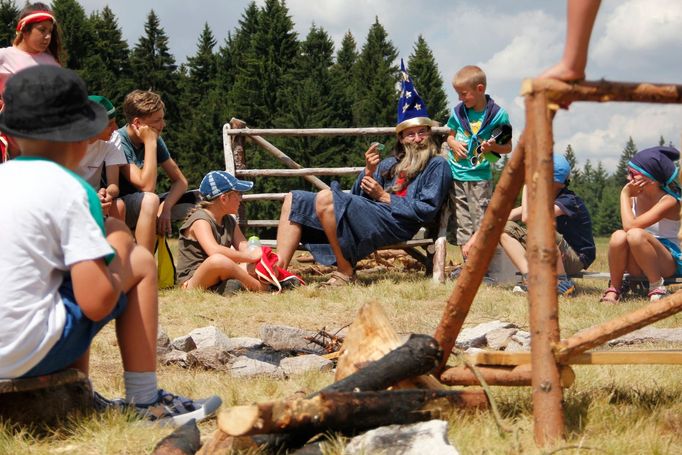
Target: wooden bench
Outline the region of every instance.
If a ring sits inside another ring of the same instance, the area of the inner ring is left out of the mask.
[[[360,136],[395,135],[395,129],[390,127],[372,128],[332,128],[310,129],[248,129],[243,121],[234,118],[223,127],[223,144],[226,170],[239,178],[276,177],[302,177],[319,190],[330,187],[316,176],[357,175],[364,167],[316,168],[303,168],[282,151],[266,140],[263,136]],[[437,221],[428,226],[424,226],[414,238],[402,243],[387,246],[381,249],[402,249],[425,265],[427,275],[431,274],[434,282],[445,283],[446,239],[446,232],[449,213],[445,207]],[[244,154],[244,141],[246,137],[261,147],[285,165],[289,169],[247,169]],[[239,224],[243,229],[254,228],[272,228],[278,226],[278,220],[247,220],[244,211],[240,211]],[[260,201],[283,201],[287,193],[244,194],[243,202]],[[274,239],[260,239],[263,245],[273,247],[277,244]],[[447,134],[448,128],[441,127],[432,129],[437,134]],[[305,249],[299,245],[300,250]]]

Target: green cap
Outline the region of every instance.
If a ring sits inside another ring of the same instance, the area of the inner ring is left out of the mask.
[[[103,96],[97,95],[90,95],[88,98],[92,101],[97,103],[106,109],[109,120],[110,119],[115,118],[116,110],[112,102],[107,98]]]

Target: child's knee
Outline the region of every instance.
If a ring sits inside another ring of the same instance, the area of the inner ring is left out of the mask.
[[[155,216],[160,204],[159,196],[154,193],[149,192],[145,192],[141,202],[140,211],[142,213],[153,213]]]

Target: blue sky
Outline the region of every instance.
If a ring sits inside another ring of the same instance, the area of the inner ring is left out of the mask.
[[[509,111],[515,131],[522,131],[524,122],[523,101],[518,95],[522,79],[536,75],[558,60],[562,52],[565,32],[565,1],[519,0],[489,0],[485,2],[454,0],[423,0],[419,2],[395,0],[288,0],[287,5],[300,37],[305,37],[312,23],[325,29],[337,44],[349,29],[361,47],[369,28],[377,16],[402,58],[409,56],[419,33],[424,36],[434,53],[451,103],[457,99],[449,82],[456,71],[465,64],[478,64],[488,75],[488,91],[498,103]],[[587,72],[587,79],[682,83],[682,2],[675,0],[603,0],[592,37]],[[682,106],[626,103],[576,103],[567,111],[561,111],[555,120],[555,151],[563,152],[570,142],[573,147],[581,167],[588,158],[594,163],[600,160],[608,170],[613,170],[628,137],[632,136],[639,148],[655,145],[661,135],[679,148],[682,134]],[[179,64],[195,52],[197,41],[204,24],[208,23],[220,44],[234,28],[249,2],[244,0],[165,0],[161,2],[150,0],[79,0],[88,13],[108,5],[117,16],[125,37],[132,48],[143,33],[143,27],[149,10],[154,9],[170,39],[170,47]]]

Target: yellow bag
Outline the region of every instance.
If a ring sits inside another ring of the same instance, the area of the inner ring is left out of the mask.
[[[155,252],[157,257],[157,266],[158,288],[163,289],[172,287],[175,285],[176,271],[173,259],[167,240],[166,236],[157,236],[157,240],[155,248]]]

